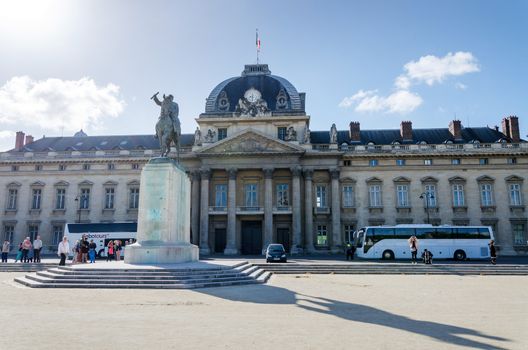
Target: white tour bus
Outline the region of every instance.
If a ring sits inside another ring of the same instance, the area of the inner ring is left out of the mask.
[[[65,229],[64,236],[68,237],[69,242],[72,249],[76,241],[81,239],[82,235],[86,235],[89,241],[93,239],[97,246],[96,251],[98,258],[106,257],[106,246],[110,240],[119,240],[124,248],[124,246],[126,241],[131,242],[136,240],[137,230],[137,223],[82,223],[67,223]],[[72,251],[69,255],[73,255]]]
[[[453,259],[457,260],[489,258],[489,243],[494,237],[491,227],[483,226],[453,226],[447,225],[435,226],[423,224],[423,225],[370,226],[359,229],[356,234],[357,257],[375,259],[410,259],[411,255],[408,239],[414,235],[418,238],[418,259],[426,248],[432,252],[434,259]]]

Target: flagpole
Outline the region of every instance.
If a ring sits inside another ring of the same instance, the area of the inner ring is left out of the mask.
[[[260,49],[259,45],[258,28],[256,30],[256,50],[257,66],[259,63],[259,53]]]

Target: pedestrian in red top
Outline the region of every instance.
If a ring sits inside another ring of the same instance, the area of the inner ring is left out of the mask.
[[[107,257],[106,261],[110,261],[114,260],[114,245],[113,241],[109,241],[108,245],[107,246],[108,250]]]

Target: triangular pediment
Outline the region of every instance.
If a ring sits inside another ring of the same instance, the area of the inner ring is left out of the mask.
[[[298,145],[277,139],[272,138],[259,131],[250,128],[210,145],[208,145],[197,151],[196,153],[200,155],[226,155],[249,154],[300,154],[305,152],[305,149]]]

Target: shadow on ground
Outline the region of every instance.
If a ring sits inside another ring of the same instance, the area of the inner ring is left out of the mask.
[[[281,287],[263,284],[263,285],[241,288],[210,288],[195,290],[198,292],[233,301],[263,304],[294,305],[307,311],[325,314],[351,321],[365,323],[392,328],[415,334],[427,336],[449,344],[479,349],[504,349],[505,345],[499,346],[489,345],[485,342],[490,340],[508,343],[509,339],[488,335],[473,329],[435,322],[418,320],[399,315],[369,306],[354,303],[344,302],[327,298],[300,294]],[[471,336],[478,340],[467,339],[463,336]]]

